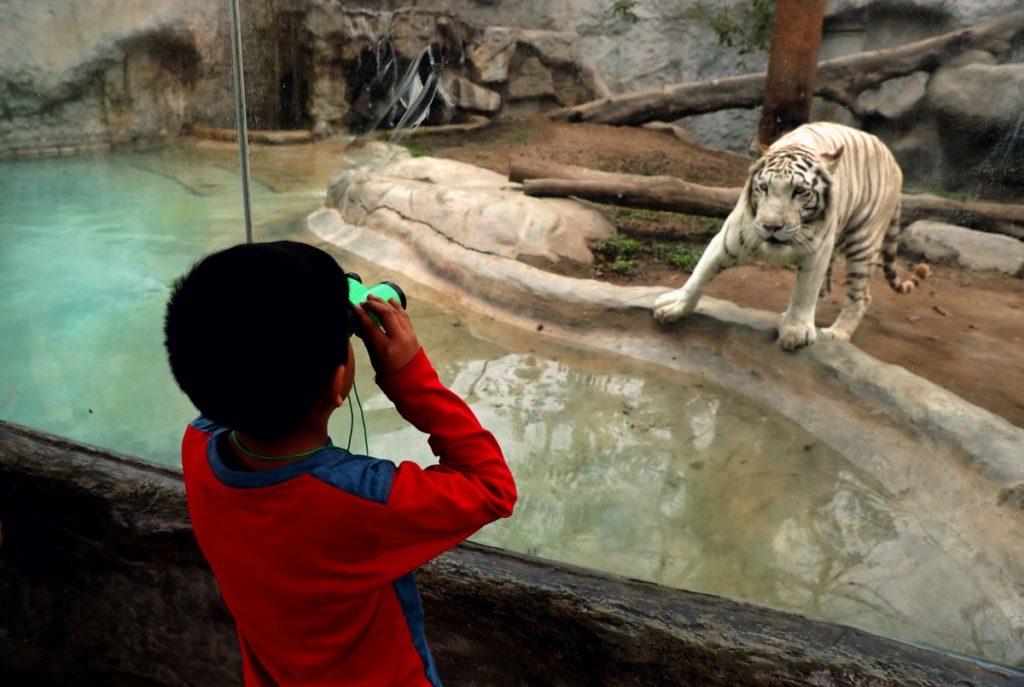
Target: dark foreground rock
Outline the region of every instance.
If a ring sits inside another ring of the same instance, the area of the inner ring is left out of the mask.
[[[193,540],[177,472],[0,422],[0,684],[63,685],[238,685],[240,668],[231,620],[221,603],[213,579]],[[711,596],[670,589],[466,543],[419,571],[431,642],[446,685],[816,685],[913,686],[966,685],[997,687],[1024,684],[1023,675],[911,646],[861,631]]]

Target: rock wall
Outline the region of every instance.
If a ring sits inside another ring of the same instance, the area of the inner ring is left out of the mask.
[[[126,685],[220,687],[240,684],[241,670],[234,628],[190,529],[181,478],[174,471],[0,422],[0,685]],[[416,573],[423,597],[429,641],[445,685],[466,687],[694,685],[744,687],[795,685],[882,687],[1008,687],[1019,683],[1020,674],[923,649],[861,631],[708,595],[680,591],[466,543],[436,559]]]
[[[363,93],[380,69],[382,44],[389,38],[401,75],[424,49],[432,45],[444,66],[442,85],[451,100],[437,99],[428,123],[445,124],[466,112],[511,119],[558,106],[578,103],[608,92],[598,72],[580,56],[576,33],[466,22],[441,2],[437,7],[399,7],[370,0],[357,6],[341,0],[251,0],[242,3],[243,54],[249,124],[251,129],[309,129],[324,134],[375,121],[385,97]],[[227,5],[203,0],[166,0],[143,4],[133,0],[103,0],[94,3],[53,0],[13,0],[0,31],[0,154],[47,153],[164,139],[177,135],[186,122],[215,127],[233,126],[234,106]]]
[[[1018,196],[1024,192],[1024,114],[1024,40],[1007,54],[997,57],[982,51],[968,51],[934,73],[918,72],[886,83],[861,95],[858,103],[865,115],[858,119],[836,104],[817,103],[811,116],[848,123],[879,135],[893,150],[905,172],[905,185],[911,188],[959,190],[971,195]],[[821,51],[824,58],[900,45],[972,24],[994,15],[1024,9],[1024,0],[959,1],[929,0],[901,0],[890,2],[859,0],[832,0]]]
[[[693,16],[698,5],[741,8],[744,0],[639,0],[634,7],[635,23],[614,15],[607,0],[248,0],[243,3],[243,34],[250,126],[257,129],[305,127],[324,133],[339,130],[366,115],[375,103],[360,103],[360,89],[374,69],[372,48],[389,32],[404,67],[428,44],[443,45],[450,63],[442,82],[458,110],[500,118],[517,118],[612,91],[623,91],[762,70],[766,55],[746,55],[719,45],[706,20]],[[46,151],[145,141],[175,136],[185,122],[225,127],[234,124],[226,5],[202,0],[159,0],[142,4],[132,0],[9,0],[0,30],[0,152]],[[817,103],[814,116],[860,126],[878,134],[893,147],[913,187],[955,188],[970,180],[969,193],[1013,187],[1024,179],[1024,137],[1020,135],[1024,52],[1023,47],[998,63],[981,54],[934,75],[914,74],[862,95],[862,119],[833,104]],[[822,57],[903,44],[1024,6],[1024,0],[832,0],[828,6]],[[759,110],[729,110],[682,120],[697,142],[745,153]],[[450,122],[456,114],[436,111],[430,123]],[[979,93],[1001,93],[997,101],[975,97]]]
[[[699,4],[737,8],[747,3],[732,0],[710,3],[699,0],[641,0],[634,9],[639,20],[634,24],[612,16],[604,0],[427,0],[451,8],[472,21],[546,27],[579,33],[581,54],[594,61],[614,91],[638,90],[681,81],[704,79],[763,70],[767,62],[764,54],[741,56],[736,50],[719,45],[706,22],[692,15]],[[988,115],[988,99],[974,100],[973,116],[966,120],[934,100],[924,99],[928,74],[911,75],[863,95],[869,115],[860,120],[841,107],[821,102],[816,105],[814,116],[865,128],[878,134],[894,147],[902,164],[908,168],[908,181],[924,188],[956,187],[976,171],[992,186],[1005,187],[1024,177],[1020,163],[1024,156],[1018,105],[1020,68],[1003,66],[1000,70],[988,70],[976,88],[1012,91],[1000,97],[999,114]],[[1024,0],[829,0],[822,49],[823,58],[904,44],[974,23],[997,14],[1024,8]],[[745,154],[760,113],[756,110],[734,110],[688,118],[680,122],[698,143]],[[1009,57],[1010,62],[1024,62],[1024,53]]]
[[[228,59],[223,6],[203,0],[157,0],[141,3],[124,0],[100,0],[72,3],[49,0],[10,0],[4,4],[4,20],[0,25],[0,153],[53,152],[161,139],[177,134],[184,122],[199,118],[223,124],[229,123],[232,107],[223,68]]]

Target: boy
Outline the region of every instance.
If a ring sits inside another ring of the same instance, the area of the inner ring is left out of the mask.
[[[442,385],[417,340],[407,314],[397,303],[374,299],[359,308],[350,307],[346,275],[326,252],[305,244],[285,241],[237,246],[206,257],[175,285],[166,311],[165,342],[173,375],[202,414],[185,431],[182,452],[186,496],[195,536],[214,573],[223,598],[236,623],[246,685],[441,685],[424,635],[422,606],[412,571],[498,518],[510,516],[517,496],[512,475],[493,436],[483,428],[463,401]],[[364,340],[380,386],[404,418],[426,434],[439,463],[426,469],[353,454],[332,445],[326,431],[329,417],[343,403],[353,383],[355,361],[349,336],[356,330]]]

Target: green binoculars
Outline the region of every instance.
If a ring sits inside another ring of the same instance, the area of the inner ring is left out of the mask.
[[[407,305],[407,299],[402,289],[392,281],[383,281],[368,287],[362,283],[360,275],[351,272],[346,274],[348,279],[349,299],[352,306],[362,305],[371,294],[389,302],[393,299],[397,299],[404,310]],[[376,315],[370,316],[378,325],[380,322]]]

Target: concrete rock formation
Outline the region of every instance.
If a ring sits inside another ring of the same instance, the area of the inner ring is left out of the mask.
[[[929,110],[934,116],[947,168],[946,179],[948,187],[973,189],[977,184],[1024,186],[1024,140],[1020,137],[1024,123],[1024,63],[997,64],[990,58],[966,64],[952,64],[935,72],[927,85],[927,101]]]
[[[428,640],[445,684],[451,687],[517,687],[524,684],[548,684],[553,675],[563,687],[609,684],[625,687],[691,684],[713,687],[773,687],[782,684],[893,687],[1011,687],[1020,681],[1009,671],[910,645],[867,632],[710,595],[671,589],[466,542],[416,571],[428,620]],[[189,526],[181,475],[171,470],[0,422],[0,514],[4,521],[4,545],[0,550],[0,653],[5,684],[46,685],[239,685],[241,672],[235,629]]]
[[[967,50],[933,73],[920,72],[884,83],[881,87],[863,93],[858,102],[864,117],[853,117],[853,125],[877,134],[893,149],[909,185],[926,188],[962,188],[976,194],[1019,192],[1024,162],[1024,148],[1016,138],[1021,118],[1010,112],[1024,97],[1024,93],[1015,76],[1024,57],[1019,47],[998,56],[980,49]],[[1024,8],[1020,0],[998,0],[991,2],[945,2],[941,0],[905,0],[884,3],[877,0],[838,0],[830,3],[823,44],[823,56],[834,57],[865,50],[894,47],[973,24],[999,14]],[[817,107],[815,115],[822,118],[851,117],[844,109]]]
[[[390,36],[403,69],[427,44],[442,47],[448,64],[445,80],[464,79],[458,90],[466,111],[501,119],[517,118],[620,91],[760,71],[765,67],[765,54],[744,55],[719,44],[707,22],[693,13],[705,0],[646,0],[634,7],[635,23],[613,15],[606,0],[429,0],[412,6],[387,0],[249,0],[245,3],[243,34],[251,129],[308,129],[322,136],[374,119],[372,99],[361,100],[361,90],[376,70],[375,53],[383,38]],[[0,153],[69,151],[75,148],[157,140],[175,135],[184,123],[230,128],[234,121],[225,5],[197,0],[157,0],[145,4],[123,0],[9,0],[0,32]],[[985,81],[1017,84],[1021,53],[999,57],[976,52],[963,58],[992,68],[952,63],[931,83],[923,73],[896,80],[862,96],[863,118],[836,106],[817,107],[816,115],[868,129],[882,137],[895,151],[911,183],[926,188],[972,184],[980,191],[1012,185],[1024,175],[1024,156],[1010,112],[1020,98],[1003,93],[1004,114],[982,119],[989,101],[971,97]],[[1023,7],[1020,0],[832,0],[828,8],[822,52],[823,58],[903,44]],[[744,153],[759,114],[756,109],[722,111],[681,121],[696,142]],[[459,122],[464,116],[438,105],[427,123]],[[972,106],[968,131],[952,113]],[[711,3],[742,12],[746,2]]]
[[[454,76],[444,81],[443,85],[453,97],[457,106],[464,110],[485,113],[495,113],[501,108],[502,102],[501,96],[497,92],[476,84],[464,77]]]
[[[958,125],[960,135],[972,135],[980,137],[1016,128],[1024,115],[1024,64],[990,64],[976,63],[962,66],[939,69],[928,84],[928,97],[929,105],[941,119]]]
[[[429,45],[444,64],[444,81],[455,92],[455,109],[438,100],[427,122],[441,125],[462,119],[461,110],[506,118],[584,101],[608,90],[599,72],[580,52],[579,36],[572,32],[470,24],[444,6],[392,9],[390,4],[368,0],[357,7],[339,0],[250,0],[243,10],[243,41],[250,130],[308,129],[322,135],[378,121],[387,97],[367,89],[383,65],[382,50],[389,43],[401,75]],[[96,3],[12,0],[0,30],[0,154],[56,153],[65,150],[166,139],[176,136],[185,124],[213,127],[232,127],[234,110],[226,5],[195,0],[166,0],[142,4],[121,0],[101,0]],[[516,106],[502,111],[509,100]]]
[[[996,271],[1013,276],[1024,277],[1024,243],[1011,237],[984,233],[945,223],[925,220],[918,220],[905,228],[902,238],[903,248],[933,263],[951,262],[971,270]]]
[[[4,5],[4,21],[0,26],[0,154],[27,151],[52,153],[117,144],[157,140],[176,135],[184,123],[199,118],[225,125],[230,108],[225,82],[215,65],[223,66],[227,47],[221,7],[198,0],[165,0],[145,4],[104,0],[83,4],[13,0]]]
[[[352,164],[334,180],[328,190],[327,205],[338,210],[345,221],[395,235],[427,231],[478,252],[510,258],[539,258],[554,261],[564,258],[588,263],[592,258],[587,241],[611,236],[615,229],[600,213],[572,200],[531,198],[523,195],[505,176],[461,162],[427,157],[414,158],[405,149],[380,143],[372,143],[352,156]]]

